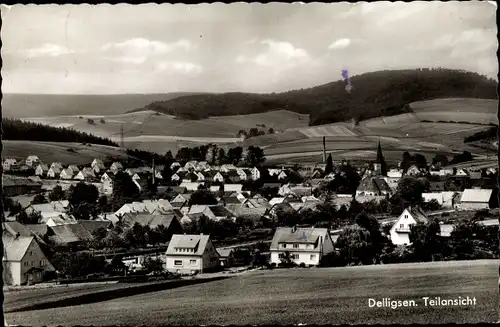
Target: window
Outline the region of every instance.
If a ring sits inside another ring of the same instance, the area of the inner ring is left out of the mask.
[[[404,224],[400,224],[400,228],[404,228]]]
[[[278,257],[281,259],[284,258],[284,254],[283,253],[279,253]]]
[[[316,255],[310,255],[310,260],[315,260],[316,259]]]
[[[407,219],[408,217],[408,215],[405,215],[404,218]]]
[[[293,244],[293,248],[299,248],[299,244]]]
[[[44,266],[45,264],[45,260],[40,260],[40,266]]]
[[[31,266],[34,266],[35,262],[36,261],[31,261]]]
[[[29,254],[31,256],[33,256],[33,251],[30,251]]]
[[[292,259],[299,259],[299,254],[293,254],[292,257]]]
[[[190,260],[190,264],[192,265],[196,265],[197,261],[198,260]]]
[[[183,265],[182,264],[182,260],[174,260],[174,265],[179,266]]]
[[[286,248],[286,244],[284,242],[282,245],[283,248]]]

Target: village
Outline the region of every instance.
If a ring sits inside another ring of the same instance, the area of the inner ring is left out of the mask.
[[[334,162],[324,152],[324,163],[289,167],[245,166],[245,159],[236,165],[192,160],[180,162],[172,158],[167,159],[168,166],[157,164],[129,167],[119,161],[109,162],[97,158],[87,165],[63,165],[57,162],[46,163],[34,154],[23,160],[5,157],[3,182],[5,217],[3,240],[5,245],[4,266],[4,279],[8,285],[15,286],[67,280],[97,280],[141,275],[177,277],[185,275],[192,276],[237,269],[285,267],[318,267],[341,261],[343,265],[397,262],[391,259],[398,250],[412,245],[413,226],[431,226],[435,221],[439,225],[436,237],[449,240],[462,221],[474,220],[474,224],[488,228],[498,226],[498,205],[495,184],[497,168],[470,169],[445,166],[437,161],[428,165],[424,156],[404,154],[409,160],[388,168],[379,142],[376,158],[357,167],[346,161]],[[354,225],[364,227],[363,219],[374,219],[381,235],[390,241],[383,251],[367,259],[360,255],[341,260],[335,254],[341,252]],[[432,253],[432,260],[439,260],[444,260],[442,253]]]

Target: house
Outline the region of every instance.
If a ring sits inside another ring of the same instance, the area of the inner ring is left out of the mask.
[[[9,197],[22,195],[27,194],[41,193],[43,184],[40,182],[36,182],[28,178],[23,178],[12,176],[6,175],[2,175],[2,188],[4,195]]]
[[[72,171],[73,175],[77,174],[80,170],[78,167],[79,166],[73,165],[69,165],[67,168]]]
[[[343,206],[348,210],[350,207],[353,200],[353,197],[351,196],[347,197],[335,197],[331,199],[331,202],[335,207],[338,210]]]
[[[390,188],[393,194],[394,193],[395,193],[397,189],[397,187],[399,183],[400,178],[398,177],[386,177],[384,176],[383,178],[387,184]]]
[[[495,193],[492,189],[465,189],[460,199],[459,210],[474,210],[489,209],[496,208],[498,205]]]
[[[243,185],[241,184],[224,184],[224,191],[227,192],[242,192]]]
[[[4,250],[3,257],[3,280],[5,285],[11,285],[15,286],[28,284],[29,285],[44,281],[50,274],[55,272],[55,270],[41,249],[37,241],[37,237],[27,228],[18,222],[7,222],[3,224],[3,231],[2,238]]]
[[[118,173],[118,172],[123,170],[123,165],[119,162],[112,162],[114,163],[110,166],[109,170],[114,174]]]
[[[30,167],[32,167],[40,163],[40,159],[35,155],[31,155],[29,156],[28,156],[25,162],[26,165]]]
[[[176,208],[183,207],[181,206],[187,205],[191,197],[191,194],[178,194],[175,198],[170,201],[171,205]]]
[[[93,239],[93,237],[89,231],[80,223],[72,223],[70,224],[63,224],[55,226],[49,226],[47,234],[48,238],[56,244],[62,245],[66,245],[75,246],[80,245]]]
[[[52,167],[48,170],[47,175],[48,178],[55,178],[59,177],[60,173],[61,173],[61,169],[55,166],[53,167]]]
[[[164,227],[166,233],[171,236],[175,234],[179,234],[183,233],[183,230],[179,220],[182,216],[172,211],[171,212],[159,215],[146,213],[129,213],[124,215],[122,219],[122,224],[128,228],[133,227],[137,223],[143,226],[149,226],[150,229],[154,229],[160,226]]]
[[[138,173],[134,173],[131,178],[132,178],[133,181],[136,181],[141,179],[140,175]]]
[[[185,187],[188,191],[195,191],[199,189],[200,187],[204,185],[204,182],[187,182],[183,181],[180,185],[181,187]]]
[[[188,161],[184,166],[185,169],[189,170],[193,170],[195,169],[197,165],[197,161],[193,161],[195,160],[191,161]]]
[[[401,169],[390,169],[387,173],[387,177],[392,178],[401,178],[403,174]]]
[[[108,195],[112,195],[113,193],[114,181],[111,179],[106,179],[101,183],[99,188],[98,189],[101,194]]]
[[[221,188],[221,186],[219,185],[212,185],[211,187],[210,185],[209,191],[212,192],[219,192]]]
[[[231,248],[227,248],[229,249],[217,249],[217,251],[219,254],[219,262],[220,266],[225,268],[230,267],[231,267],[234,262],[234,250]]]
[[[246,170],[241,168],[237,168],[236,171],[241,181],[245,181],[249,179],[249,172]]]
[[[89,167],[84,167],[74,178],[74,179],[84,181],[89,181],[95,178],[95,174],[93,169]]]
[[[223,173],[227,173],[232,170],[236,170],[238,168],[235,165],[231,164],[225,164],[220,167],[219,171]]]
[[[208,181],[207,180],[205,176],[202,172],[197,172],[195,173],[196,177],[196,181],[200,182],[204,181]]]
[[[95,232],[100,229],[107,230],[111,228],[112,226],[112,222],[108,220],[109,221],[99,220],[79,220],[78,223],[82,225],[92,236]]]
[[[449,191],[447,192],[443,191],[441,192],[422,193],[422,197],[424,201],[425,202],[429,202],[433,200],[435,200],[444,208],[453,208],[454,206],[454,202],[453,200],[456,193],[457,192]]]
[[[223,183],[224,181],[224,176],[220,173],[222,172],[216,172],[214,176],[213,177],[213,182],[218,182]]]
[[[171,177],[171,181],[173,182],[177,182],[181,180],[183,178],[183,174],[181,173],[174,173]]]
[[[8,171],[13,170],[13,167],[18,166],[19,166],[19,164],[16,159],[12,158],[6,158],[3,162],[2,164],[4,171]]]
[[[256,167],[254,167],[251,171],[251,176],[252,180],[259,180],[261,176],[261,174],[260,170]]]
[[[237,172],[236,170],[231,170],[224,174],[225,180],[229,183],[237,183],[241,181],[240,176]]]
[[[54,217],[58,217],[65,214],[69,206],[69,201],[65,200],[60,201],[53,201],[49,203],[39,204],[33,204],[28,206],[25,210],[26,214],[31,214],[36,212],[40,213],[42,217],[42,221],[45,222],[49,219]]]
[[[376,176],[371,176],[363,179],[360,183],[356,191],[356,197],[361,196],[376,196],[389,195],[393,192],[389,186],[383,178]]]
[[[403,212],[395,222],[389,232],[392,243],[396,245],[410,244],[409,236],[410,232],[412,226],[418,223],[427,223],[428,219],[424,212],[418,207],[408,207]]]
[[[166,254],[166,268],[168,272],[183,274],[192,274],[213,271],[219,268],[219,254],[210,239],[209,235],[199,234],[201,235],[174,234],[169,244]]]
[[[38,176],[45,176],[47,173],[49,169],[46,164],[39,164],[35,170],[35,175]]]
[[[271,206],[271,207],[267,212],[267,216],[272,219],[276,219],[278,214],[278,212],[282,212],[285,214],[292,213],[296,211],[293,207],[289,202],[281,202],[283,203],[278,203]],[[300,201],[300,205],[303,205],[302,201],[301,203]]]
[[[93,169],[96,174],[104,172],[106,169],[106,168],[102,160],[100,159],[94,159],[91,164],[92,169]]]
[[[57,169],[61,170],[63,169],[63,165],[59,162],[53,162],[49,168],[49,169],[52,168],[59,168]]]
[[[278,175],[278,177],[277,175],[278,180],[283,180],[287,178],[288,176],[285,171],[281,171]]]
[[[328,229],[324,228],[319,228],[277,227],[270,246],[270,263],[278,265],[282,262],[286,252],[288,252],[292,261],[298,265],[303,263],[307,266],[318,266],[323,256],[334,251],[334,246]]]
[[[73,178],[73,173],[71,169],[67,168],[62,170],[59,175],[60,179],[69,180]]]
[[[357,202],[362,204],[365,203],[370,202],[374,202],[378,204],[382,201],[385,200],[387,200],[387,196],[381,195],[382,196],[372,195],[359,195],[361,196],[356,196],[355,199]]]
[[[408,169],[407,168],[406,175],[411,176],[418,176],[422,175],[425,171],[425,169],[418,168],[416,165],[411,165]]]
[[[110,173],[106,172],[101,176],[100,181],[103,182],[109,180],[110,180],[112,175]]]
[[[189,209],[188,214],[194,214],[201,213],[211,220],[216,220],[216,221],[230,218],[234,218],[234,214],[228,210],[222,205],[192,205]]]

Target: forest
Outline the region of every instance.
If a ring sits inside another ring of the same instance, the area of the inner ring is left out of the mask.
[[[87,143],[105,145],[117,147],[119,145],[108,139],[62,127],[54,127],[32,122],[28,122],[17,119],[3,118],[2,120],[3,140],[20,140],[35,141],[58,142],[66,142]]]
[[[496,81],[472,72],[440,68],[420,69],[371,72],[351,77],[350,82],[352,89],[346,91],[346,83],[341,80],[315,87],[278,93],[264,94],[241,93],[199,94],[184,96],[166,101],[155,101],[143,108],[139,108],[131,111],[151,110],[173,115],[183,119],[203,119],[213,116],[240,115],[266,112],[276,110],[287,110],[310,115],[309,126],[318,125],[354,119],[358,121],[381,116],[387,116],[411,112],[410,103],[417,101],[456,97],[496,99]]]

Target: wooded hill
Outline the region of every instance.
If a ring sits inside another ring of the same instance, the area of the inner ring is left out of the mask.
[[[76,131],[72,129],[58,127],[54,127],[32,122],[27,122],[17,119],[2,118],[3,140],[22,140],[37,141],[60,142],[68,142],[87,143],[105,145],[118,147],[118,144],[115,143],[108,139],[95,136],[91,134]]]
[[[346,84],[341,80],[327,84],[306,89],[295,90],[282,93],[262,94],[240,93],[204,94],[184,96],[166,101],[156,101],[142,108],[131,111],[152,110],[186,119],[202,119],[213,116],[239,115],[266,112],[276,110],[287,110],[310,115],[309,125],[317,125],[353,119],[362,120],[382,116],[393,115],[412,111],[408,104],[417,101],[455,97],[496,99],[497,82],[493,80],[473,72],[439,68],[435,69],[421,69],[373,72],[351,77],[352,90],[349,94],[345,89]]]

